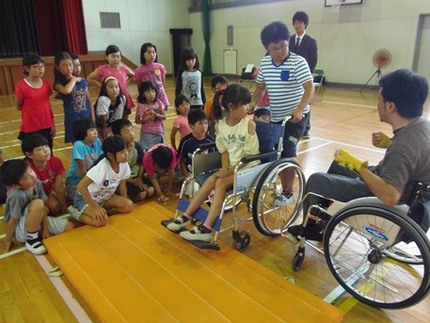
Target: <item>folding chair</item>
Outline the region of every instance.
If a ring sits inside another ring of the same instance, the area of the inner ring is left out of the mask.
[[[323,92],[321,92],[321,95],[319,100],[318,100],[317,99],[318,95],[321,90],[323,86],[325,76],[325,72],[324,69],[315,69],[313,73],[313,83],[315,90],[315,92],[313,100],[314,101],[316,100],[320,102],[322,101],[323,96]]]

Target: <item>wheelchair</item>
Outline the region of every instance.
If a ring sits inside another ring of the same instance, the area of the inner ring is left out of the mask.
[[[424,219],[422,204],[430,200],[430,185],[419,183],[408,204],[391,207],[386,206],[377,197],[366,197],[357,199],[344,203],[309,192],[300,203],[300,206],[310,194],[326,201],[316,205],[310,206],[302,225],[302,230],[298,237],[299,241],[296,254],[293,260],[293,271],[299,270],[305,258],[305,244],[324,254],[328,266],[330,271],[338,282],[347,292],[367,305],[380,308],[397,309],[412,306],[426,297],[430,290],[430,243],[426,233],[429,226],[428,220]],[[322,245],[306,240],[306,228],[310,220],[315,222],[322,228]],[[296,211],[300,214],[300,207]],[[298,218],[296,213],[293,218]]]
[[[291,215],[296,213],[297,204],[301,200],[304,189],[305,177],[297,163],[288,159],[280,159],[284,128],[290,117],[286,117],[282,124],[266,123],[260,123],[257,127],[257,133],[263,153],[258,155],[243,158],[234,170],[234,180],[233,187],[227,193],[219,216],[213,225],[214,233],[211,242],[193,241],[188,241],[200,248],[219,250],[217,241],[219,233],[232,229],[233,248],[240,251],[244,250],[249,246],[251,239],[249,232],[240,230],[240,225],[249,221],[253,221],[258,231],[267,236],[278,236],[286,229],[291,222]],[[166,226],[178,217],[180,212],[184,212],[190,203],[186,198],[187,187],[191,187],[191,191],[194,191],[194,181],[200,185],[211,175],[221,167],[221,156],[218,151],[208,152],[211,145],[203,145],[194,152],[192,158],[192,177],[185,180],[181,188],[177,207],[174,218],[162,221],[161,225]],[[282,188],[281,178],[280,174],[285,171],[290,171],[294,178],[292,198],[286,203]],[[208,211],[201,206],[193,215],[194,225],[198,222],[205,222]],[[244,219],[239,219],[237,208],[241,202],[245,204],[251,216]],[[221,222],[226,212],[232,212],[232,222],[230,226],[222,227]],[[246,164],[260,159],[261,164],[248,168],[242,167]],[[211,195],[206,200],[207,205],[211,205]],[[276,143],[271,145],[269,141]],[[191,197],[196,193],[192,192]]]

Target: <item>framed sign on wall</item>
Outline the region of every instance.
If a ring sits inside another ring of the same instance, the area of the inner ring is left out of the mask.
[[[325,7],[337,6],[342,5],[360,4],[362,4],[363,0],[325,0]]]

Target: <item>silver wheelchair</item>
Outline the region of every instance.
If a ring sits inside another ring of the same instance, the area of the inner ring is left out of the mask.
[[[211,242],[189,241],[200,248],[219,250],[217,241],[219,233],[232,229],[233,248],[240,251],[244,250],[249,246],[251,239],[250,232],[240,230],[240,225],[249,221],[253,221],[258,230],[266,236],[278,236],[287,228],[291,221],[290,217],[294,212],[303,196],[305,178],[299,166],[292,160],[279,158],[282,151],[282,137],[285,125],[291,117],[287,117],[281,124],[261,123],[261,129],[256,128],[260,143],[260,148],[264,147],[262,154],[243,158],[234,170],[234,185],[227,193],[219,216],[213,225],[214,234]],[[184,212],[190,203],[185,193],[191,186],[191,191],[195,190],[194,183],[201,185],[207,178],[221,167],[221,156],[217,151],[207,152],[211,145],[203,145],[193,153],[192,172],[193,176],[185,181],[182,185],[174,218],[162,221],[162,225],[166,226],[178,217],[180,212]],[[285,171],[290,171],[293,175],[294,179],[292,197],[288,202],[282,192],[282,184],[280,174]],[[195,212],[193,216],[194,224],[205,221],[208,210],[202,207]],[[253,215],[244,219],[239,218],[237,207],[242,203],[246,204],[247,210]],[[220,225],[226,212],[232,212],[232,224],[227,226]],[[243,168],[243,165],[259,159],[261,164],[248,168]],[[211,195],[206,200],[207,205],[211,206]],[[268,141],[275,141],[276,145],[270,145]],[[192,191],[191,198],[195,194]]]
[[[400,205],[393,207],[386,206],[377,197],[367,197],[357,199],[344,203],[309,192],[304,197],[291,219],[297,219],[302,203],[311,195],[326,201],[316,205],[310,206],[303,223],[296,254],[293,259],[293,271],[299,270],[304,261],[306,245],[324,254],[326,261],[331,272],[340,285],[349,293],[364,303],[374,307],[393,309],[402,308],[414,305],[427,296],[430,290],[430,243],[426,234],[429,224],[423,205],[430,200],[430,185],[419,183],[407,205]],[[306,229],[310,220],[321,226],[322,244],[306,240]]]

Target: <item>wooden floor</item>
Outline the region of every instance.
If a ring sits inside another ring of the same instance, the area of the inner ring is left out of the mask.
[[[323,101],[315,101],[312,106],[312,138],[299,143],[299,161],[307,177],[315,171],[325,171],[332,160],[334,151],[338,148],[342,147],[372,163],[379,161],[383,155],[383,151],[372,146],[370,138],[373,131],[383,131],[390,133],[390,126],[380,123],[376,108],[377,92],[368,88],[361,92],[356,89],[337,89],[325,87]],[[52,279],[45,274],[48,263],[42,268],[38,260],[28,252],[25,251],[0,259],[0,322],[40,322],[44,321],[65,322],[86,321],[81,315],[78,320],[53,285],[64,284],[70,291],[69,299],[76,299],[91,321],[98,321],[64,276],[60,278]],[[251,246],[243,253],[288,280],[323,299],[338,286],[331,275],[322,255],[309,249],[302,268],[298,273],[291,270],[291,260],[295,252],[295,243],[284,237],[268,238],[258,233],[251,223],[246,223],[243,228],[251,232]],[[364,305],[347,295],[343,295],[333,303],[345,313],[345,322],[427,322],[430,315],[430,297],[411,308],[393,311],[376,309]],[[20,114],[15,108],[15,97],[0,97],[0,143],[6,159],[22,156],[20,142],[16,139],[20,122]],[[54,140],[54,154],[61,158],[66,168],[69,166],[71,146],[63,143],[64,135],[62,103],[57,99],[51,99],[59,136]],[[168,112],[168,119],[165,124],[166,138],[169,138],[172,121],[177,115],[171,107]],[[172,103],[174,96],[174,84],[172,79],[168,79],[167,92]],[[231,235],[225,232],[219,239],[226,243],[231,243]],[[175,201],[171,200],[163,205],[173,211],[175,207]],[[4,234],[4,222],[0,222],[0,235]],[[429,118],[429,103],[425,109],[425,118]],[[0,239],[0,258],[5,249]],[[131,85],[132,94],[136,98],[136,87]],[[210,90],[208,86],[206,93],[210,96]]]

